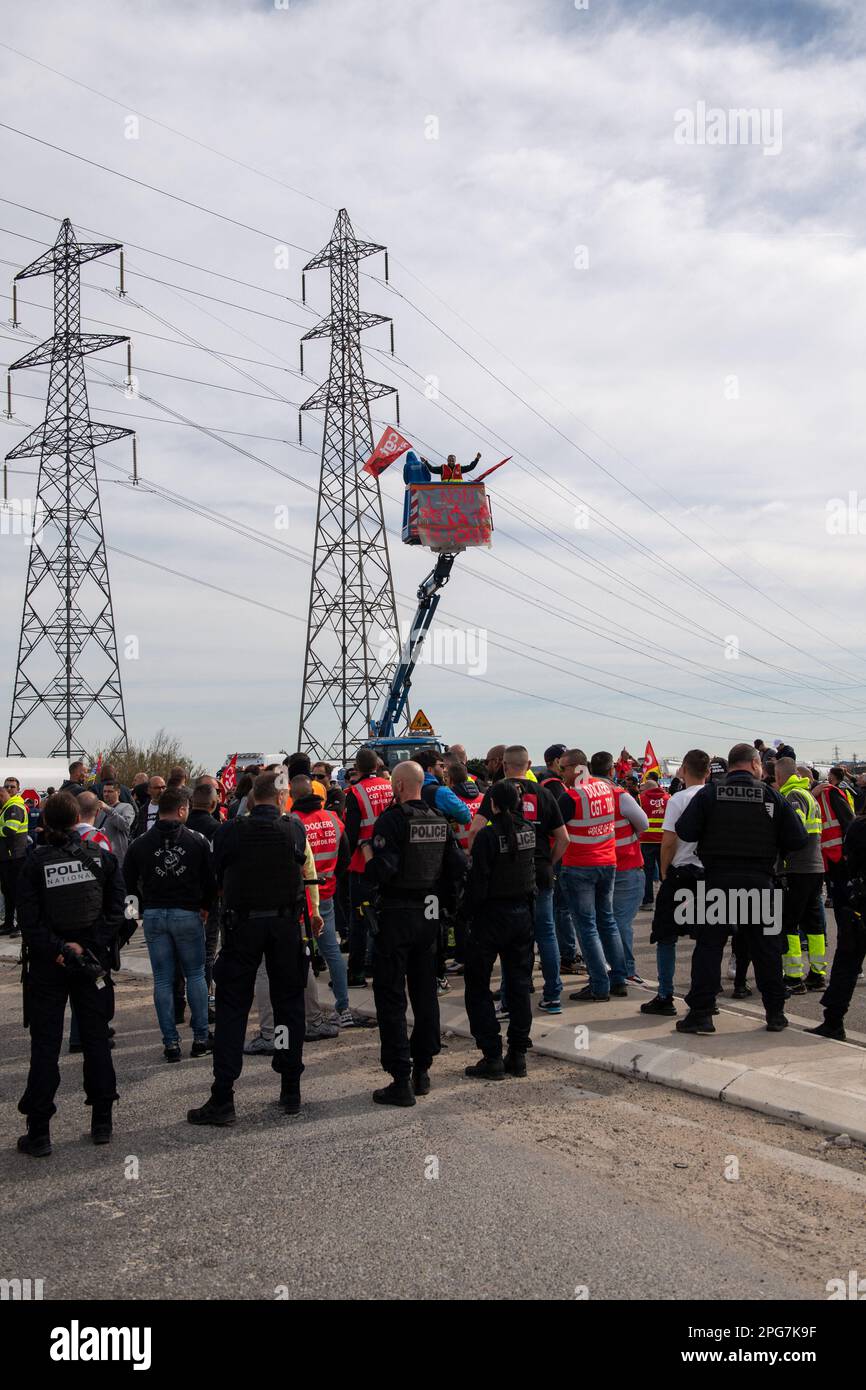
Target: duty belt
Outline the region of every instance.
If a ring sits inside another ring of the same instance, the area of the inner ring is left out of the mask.
[[[252,910],[246,911],[242,909],[237,910],[238,917],[244,920],[254,920],[278,917],[285,917],[289,915],[289,909],[285,905],[265,910]]]

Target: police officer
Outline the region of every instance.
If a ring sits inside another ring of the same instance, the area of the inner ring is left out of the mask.
[[[436,809],[426,805],[420,794],[425,775],[418,763],[408,761],[400,764],[391,776],[394,804],[376,818],[372,839],[361,846],[366,863],[365,884],[375,901],[375,932],[373,940],[373,990],[380,1032],[382,1068],[393,1077],[391,1084],[373,1092],[374,1102],[409,1107],[430,1090],[429,1070],[433,1057],[441,1051],[436,971],[436,952],[441,910],[452,905],[469,863],[445,818]],[[411,1040],[406,1033],[407,988],[414,1019]]]
[[[5,919],[0,933],[12,937],[20,934],[15,918],[18,879],[29,842],[29,814],[25,801],[20,795],[18,779],[9,776],[0,790],[0,885],[5,905]]]
[[[268,772],[257,775],[248,799],[249,815],[236,817],[218,829],[213,840],[214,868],[222,890],[224,943],[214,967],[216,998],[213,1056],[214,1080],[209,1101],[186,1116],[192,1124],[224,1126],[235,1123],[233,1089],[242,1069],[244,1037],[254,993],[257,970],[264,956],[268,976],[275,1023],[275,1045],[271,1065],[281,1078],[280,1104],[287,1115],[296,1115],[300,1109],[300,1082],[305,1025],[304,995],[309,959],[301,919],[303,904],[302,868],[306,855],[306,835],[299,819],[281,814],[282,793],[277,787],[277,774]]]
[[[532,969],[534,899],[536,888],[536,829],[519,815],[522,791],[512,780],[497,782],[488,794],[492,821],[478,832],[473,842],[471,868],[465,895],[469,917],[464,967],[465,1003],[472,1034],[484,1057],[477,1063],[466,1067],[465,1075],[477,1079],[502,1081],[507,1073],[524,1077],[531,1024],[530,990]],[[500,1024],[496,1017],[490,986],[491,971],[498,954],[507,973],[510,1019],[508,1031],[508,1049],[503,1062]]]
[[[67,998],[71,1000],[78,1022],[83,1053],[83,1078],[87,1105],[92,1106],[91,1135],[96,1145],[110,1142],[112,1104],[118,1099],[109,1041],[109,1021],[113,1012],[113,987],[109,973],[112,947],[124,927],[124,886],[115,856],[92,842],[83,842],[73,828],[80,817],[75,796],[60,791],[47,799],[44,806],[45,843],[34,849],[25,862],[19,879],[18,910],[24,945],[25,1022],[30,1022],[31,1064],[26,1088],[17,1108],[27,1117],[27,1134],[18,1139],[18,1151],[40,1158],[51,1153],[49,1126],[60,1078],[58,1066]]]
[[[724,780],[710,783],[697,792],[676,823],[677,838],[697,844],[697,853],[704,868],[706,897],[696,894],[695,937],[687,1016],[676,1024],[677,1031],[689,1033],[714,1033],[712,1015],[721,985],[721,963],[725,941],[735,927],[745,936],[765,1010],[768,1031],[780,1032],[788,1025],[784,1012],[785,989],[782,970],[781,914],[775,913],[774,868],[776,860],[806,847],[807,831],[791,806],[777,791],[761,781],[763,771],[760,756],[752,744],[740,743],[731,748]],[[757,889],[759,908],[752,898],[745,900],[747,891]]]

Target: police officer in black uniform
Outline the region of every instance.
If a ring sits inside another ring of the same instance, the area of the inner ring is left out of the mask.
[[[774,869],[777,859],[806,846],[807,831],[787,800],[761,780],[763,771],[759,754],[752,744],[740,743],[729,751],[727,772],[721,781],[709,783],[698,791],[677,821],[676,834],[682,841],[697,842],[697,853],[704,867],[706,896],[720,888],[724,895],[721,921],[716,924],[696,917],[690,993],[685,997],[690,1013],[676,1024],[677,1031],[689,1033],[714,1033],[712,1015],[721,985],[721,964],[725,941],[736,926],[748,946],[765,1010],[768,1031],[780,1032],[788,1025],[784,1014],[785,988],[782,970],[782,913],[763,911],[767,893],[774,890]],[[741,920],[746,901],[742,890],[757,890],[764,897],[758,912],[751,903],[747,922]],[[709,902],[704,917],[718,912]],[[733,921],[735,903],[739,921]]]
[[[425,774],[417,763],[408,760],[396,768],[391,779],[395,803],[376,819],[371,840],[361,847],[366,861],[364,883],[373,900],[373,989],[380,1032],[382,1068],[393,1077],[391,1084],[373,1092],[376,1103],[411,1106],[430,1090],[429,1070],[434,1056],[441,1051],[436,969],[436,953],[441,911],[454,906],[457,890],[466,873],[468,859],[457,844],[448,821],[434,808],[427,806],[420,795]],[[415,1017],[411,1038],[406,1033],[406,990]]]
[[[26,1089],[17,1107],[27,1118],[27,1134],[18,1139],[18,1150],[38,1158],[52,1153],[49,1127],[60,1078],[58,1065],[67,999],[71,999],[78,1022],[83,1053],[83,1079],[87,1105],[92,1106],[91,1135],[95,1144],[109,1143],[112,1130],[112,1104],[118,1098],[109,1040],[109,1022],[113,1012],[113,987],[109,973],[115,942],[124,929],[124,885],[115,855],[90,842],[82,841],[73,828],[80,818],[76,798],[66,791],[49,796],[44,805],[45,842],[33,850],[24,862],[18,884],[18,915],[24,946],[25,1023],[30,1021],[31,1061]]]
[[[469,923],[464,964],[465,1002],[472,1034],[484,1057],[464,1070],[468,1077],[486,1080],[503,1080],[506,1074],[525,1076],[531,1021],[530,991],[532,968],[534,900],[536,888],[536,828],[520,816],[521,789],[511,780],[495,783],[488,795],[492,822],[480,830],[473,842],[470,874],[465,895]],[[508,1048],[503,1062],[500,1024],[496,1017],[490,985],[491,973],[498,954],[508,978],[509,1011]]]
[[[309,959],[302,923],[303,899],[302,867],[306,851],[306,833],[298,818],[280,814],[283,794],[277,785],[277,774],[268,772],[257,775],[248,799],[249,815],[237,817],[217,830],[213,840],[214,868],[223,894],[222,923],[225,941],[213,968],[216,996],[213,1056],[214,1079],[208,1103],[187,1113],[190,1124],[223,1126],[235,1123],[234,1084],[242,1071],[244,1038],[259,965],[264,955],[274,1013],[275,1046],[271,1065],[281,1078],[280,1104],[287,1115],[296,1115],[300,1109],[300,1081],[305,1028],[304,995]]]

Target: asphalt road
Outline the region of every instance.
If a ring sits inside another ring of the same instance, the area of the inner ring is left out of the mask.
[[[0,1209],[0,1277],[43,1278],[46,1298],[273,1299],[285,1289],[291,1298],[574,1299],[584,1288],[592,1299],[825,1299],[825,1281],[858,1265],[857,1219],[866,1195],[866,1155],[860,1147],[830,1156],[817,1134],[662,1088],[531,1055],[529,1079],[486,1086],[464,1078],[462,1067],[476,1056],[471,1044],[452,1036],[435,1067],[433,1093],[408,1111],[373,1106],[369,1095],[379,1080],[376,1032],[361,1032],[307,1047],[303,1114],[290,1121],[272,1103],[279,1087],[266,1058],[248,1058],[237,1094],[238,1123],[232,1130],[204,1131],[188,1126],[184,1113],[209,1093],[209,1062],[163,1063],[147,979],[119,977],[116,1062],[122,1099],[112,1146],[93,1148],[80,1086],[80,1057],[64,1057],[52,1157],[34,1161],[13,1150],[28,1052],[14,965],[0,966]],[[725,1178],[733,1155],[743,1167],[736,1184]]]

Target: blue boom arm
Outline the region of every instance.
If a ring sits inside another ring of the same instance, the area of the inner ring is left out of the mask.
[[[417,592],[419,603],[407,640],[404,646],[378,721],[371,723],[371,736],[382,739],[394,737],[396,727],[404,712],[411,686],[412,677],[420,652],[440,599],[440,591],[448,581],[457,554],[440,554],[434,568],[421,584]]]

